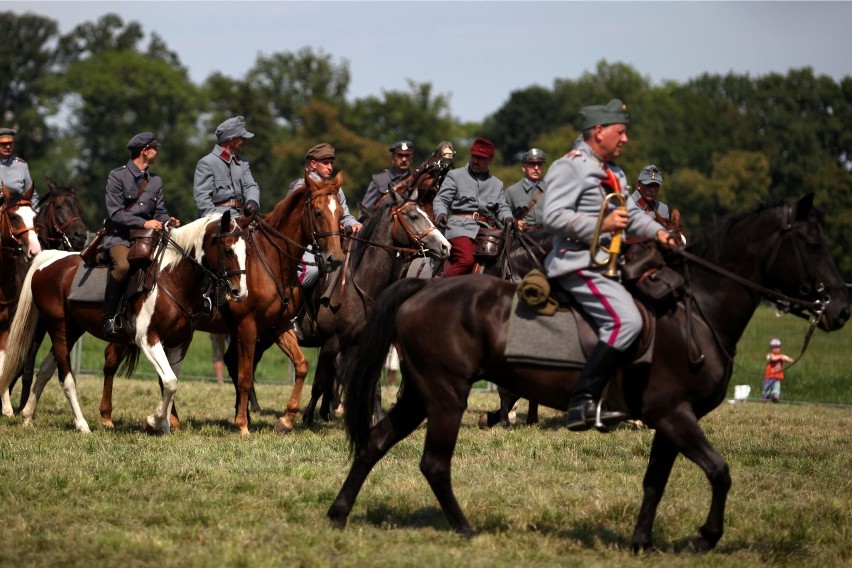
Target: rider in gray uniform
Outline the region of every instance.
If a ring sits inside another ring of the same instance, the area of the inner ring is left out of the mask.
[[[543,209],[544,203],[542,197],[546,185],[544,181],[544,165],[547,159],[545,152],[537,148],[533,148],[522,155],[522,170],[525,174],[522,179],[505,190],[506,199],[515,217],[521,221],[519,228],[526,229],[541,225],[543,221]]]
[[[602,222],[601,240],[604,246],[608,244],[608,234],[618,230],[641,237],[653,237],[663,244],[674,244],[668,232],[658,223],[644,214],[628,196],[620,176],[611,169],[610,162],[620,155],[622,146],[628,142],[626,127],[628,120],[626,109],[620,100],[615,99],[604,105],[587,106],[581,109],[583,140],[569,153],[552,164],[546,177],[547,189],[544,195],[544,226],[554,236],[554,246],[544,262],[549,276],[572,295],[597,325],[599,341],[589,357],[575,389],[568,413],[568,427],[572,430],[587,430],[595,423],[596,408],[610,375],[624,362],[623,353],[641,333],[642,320],[630,294],[618,281],[603,275],[603,268],[591,264],[589,248],[603,201],[608,193],[619,192],[627,199],[627,212],[612,204]],[[601,420],[606,426],[627,418],[622,412],[601,411]]]
[[[374,174],[360,205],[361,212],[358,220],[363,223],[366,218],[376,207],[382,197],[387,194],[390,189],[407,178],[412,174],[411,165],[413,154],[413,145],[411,141],[403,140],[393,144],[388,148],[391,154],[392,167]],[[407,194],[402,195],[407,198]]]
[[[637,180],[637,190],[631,194],[631,198],[645,214],[654,218],[662,223],[661,218],[666,221],[671,218],[668,205],[657,200],[657,195],[663,182],[663,173],[653,164],[645,167],[641,170]]]
[[[256,214],[259,209],[260,190],[251,173],[248,161],[240,153],[247,139],[252,138],[254,134],[247,131],[244,117],[238,116],[224,120],[216,129],[217,144],[211,153],[200,159],[196,168],[193,186],[198,218],[216,212],[231,211],[232,217]]]
[[[21,158],[13,155],[14,141],[17,131],[10,128],[0,128],[0,182],[11,192],[23,194],[33,186],[33,184],[27,163]],[[32,208],[37,211],[38,201],[38,196],[34,189],[31,200]],[[3,204],[3,196],[0,192],[0,204]]]

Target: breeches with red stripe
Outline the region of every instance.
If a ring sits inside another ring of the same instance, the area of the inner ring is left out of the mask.
[[[598,336],[600,340],[619,350],[624,351],[637,339],[642,330],[642,317],[629,292],[618,282],[603,275],[600,271],[584,269],[558,279],[560,286],[570,293],[594,321],[598,329]]]

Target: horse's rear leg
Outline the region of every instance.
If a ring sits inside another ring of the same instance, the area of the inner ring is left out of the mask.
[[[294,385],[287,406],[286,412],[275,425],[274,430],[279,433],[288,433],[293,430],[295,417],[301,408],[301,395],[309,367],[307,359],[302,352],[299,346],[295,331],[291,328],[279,336],[278,341],[279,348],[292,360],[295,373]]]
[[[24,425],[32,425],[35,413],[39,400],[44,388],[57,369],[57,362],[52,348],[44,358],[37,373],[28,398],[21,411],[22,420]]]
[[[408,389],[403,389],[399,399],[384,419],[371,430],[368,443],[363,450],[354,458],[352,467],[336,499],[327,513],[333,527],[343,528],[366,478],[376,463],[397,443],[412,433],[423,420],[426,414],[422,399],[411,384]]]
[[[33,341],[23,367],[19,411],[22,411],[28,400],[31,392],[35,370],[35,364],[38,352],[46,334],[46,331],[42,324],[38,323],[34,334]]]

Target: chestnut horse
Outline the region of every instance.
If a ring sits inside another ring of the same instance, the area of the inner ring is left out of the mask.
[[[276,423],[275,430],[282,433],[290,432],[301,404],[301,393],[308,370],[308,363],[298,344],[291,322],[300,307],[299,298],[293,296],[293,287],[297,285],[296,268],[307,245],[314,244],[321,271],[329,271],[340,265],[343,255],[339,237],[342,208],[337,195],[344,176],[341,171],[331,180],[319,182],[307,177],[305,186],[296,190],[276,205],[272,212],[248,221],[245,232],[248,249],[247,270],[248,300],[239,304],[229,304],[196,321],[196,330],[214,333],[236,333],[228,349],[237,349],[237,365],[228,367],[236,388],[235,424],[241,434],[247,434],[250,421],[248,403],[253,386],[254,368],[261,351],[275,342],[292,362],[295,372],[294,386],[285,412]],[[135,367],[135,353],[125,354],[120,345],[109,345],[105,353],[104,382],[100,411],[102,425],[112,426],[112,389],[115,374],[126,358],[125,370],[129,375]],[[172,417],[173,428],[180,424],[175,411]],[[43,368],[38,375],[46,374],[45,381],[49,378],[49,368]],[[25,408],[23,414],[26,421],[29,410]]]
[[[706,521],[690,544],[697,552],[713,549],[723,534],[725,505],[731,482],[728,465],[712,446],[698,422],[725,399],[737,343],[763,297],[804,317],[812,313],[814,324],[826,331],[839,330],[850,316],[848,292],[821,232],[811,193],[797,202],[757,207],[731,216],[692,238],[680,269],[687,283],[688,295],[675,309],[657,317],[652,364],[624,369],[623,392],[629,414],[656,429],[643,485],[644,495],[632,539],[633,551],[651,549],[654,519],[676,457],[681,454],[701,468],[710,483],[712,498]],[[508,363],[504,354],[515,284],[481,275],[433,280],[404,279],[391,286],[378,300],[360,342],[344,372],[346,424],[355,461],[328,515],[334,527],[344,527],[369,471],[390,449],[427,419],[425,446],[420,466],[453,529],[467,536],[473,531],[453,492],[450,474],[452,457],[470,389],[477,380],[489,380],[524,397],[555,407],[566,407],[580,371]],[[400,353],[404,382],[397,402],[384,420],[371,429],[373,394],[388,347],[395,341]]]
[[[203,309],[202,287],[206,279],[225,289],[230,300],[237,302],[245,300],[247,292],[245,271],[246,245],[238,225],[227,214],[209,216],[163,234],[167,246],[151,268],[152,282],[142,292],[131,297],[127,309],[133,334],[132,341],[146,356],[156,370],[162,384],[162,397],[154,413],[146,417],[142,424],[146,431],[166,434],[171,430],[168,418],[176,388],[180,366],[192,339],[195,318]],[[83,433],[90,431],[77,402],[75,381],[70,362],[71,348],[85,331],[103,340],[102,302],[70,300],[74,276],[83,262],[79,254],[60,251],[45,251],[34,259],[21,289],[18,309],[11,329],[9,347],[0,378],[0,388],[5,389],[16,373],[32,342],[37,325],[45,326],[52,342],[52,354],[59,369],[59,376],[75,417],[75,428]],[[33,405],[30,416],[35,412],[35,402],[44,385],[37,384],[30,401]]]
[[[36,214],[31,203],[34,187],[22,194],[8,190],[3,183],[2,188],[3,202],[0,208],[0,369],[4,364],[10,326],[16,310],[20,290],[31,259],[42,250],[37,236],[35,225]],[[0,402],[3,416],[12,416],[13,412],[8,388],[4,388],[0,390]]]

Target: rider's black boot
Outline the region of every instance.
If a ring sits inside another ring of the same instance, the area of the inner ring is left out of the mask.
[[[621,412],[609,411],[601,408],[600,421],[597,420],[597,406],[604,389],[611,376],[623,360],[623,352],[610,346],[604,342],[598,342],[587,362],[575,388],[573,397],[569,407],[567,418],[568,428],[573,431],[580,431],[587,430],[594,426],[598,430],[604,432],[609,431],[609,427],[626,419],[627,415]]]
[[[117,280],[108,273],[103,310],[103,331],[107,340],[120,340],[126,338],[121,328],[121,324],[117,315],[118,307],[125,290],[125,283]]]

